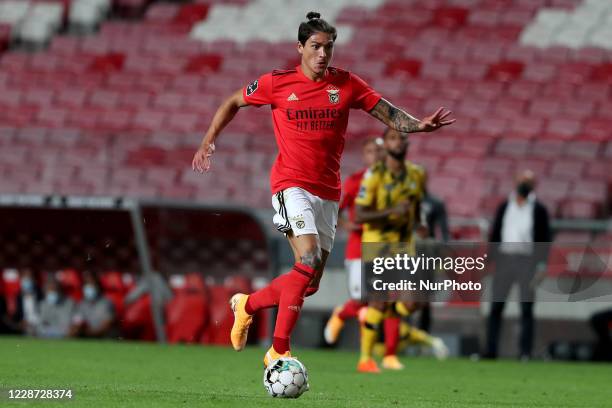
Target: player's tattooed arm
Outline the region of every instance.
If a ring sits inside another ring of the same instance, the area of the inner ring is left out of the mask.
[[[425,132],[430,132],[438,129],[441,127],[454,123],[456,119],[447,119],[451,112],[440,107],[434,114],[426,117],[421,120],[415,118],[403,110],[395,106],[382,97],[380,100],[369,113],[374,117],[378,119],[391,128],[404,133]]]
[[[419,131],[420,121],[399,108],[395,106],[383,98],[380,99],[380,100],[369,113],[390,127],[401,132],[410,133]]]

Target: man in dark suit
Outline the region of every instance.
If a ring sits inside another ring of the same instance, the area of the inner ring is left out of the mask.
[[[516,190],[498,207],[490,236],[491,247],[490,254],[494,259],[496,267],[493,280],[491,309],[487,326],[487,348],[485,357],[496,358],[505,301],[514,283],[518,283],[520,289],[521,329],[519,343],[520,359],[530,359],[533,345],[534,327],[533,311],[535,288],[545,275],[549,247],[552,237],[548,212],[544,205],[536,199],[534,191],[536,182],[534,173],[528,169],[516,175]]]

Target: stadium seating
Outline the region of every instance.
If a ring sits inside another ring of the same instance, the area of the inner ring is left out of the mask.
[[[191,173],[189,161],[220,100],[261,73],[295,64],[296,58],[292,43],[296,22],[287,23],[287,30],[260,30],[267,21],[280,24],[274,13],[252,22],[245,20],[240,34],[228,22],[268,4],[260,0],[224,2],[208,1],[179,4],[144,0],[69,0],[52,2],[0,0],[0,170],[3,180],[1,193],[121,194],[126,196],[187,198],[211,202],[231,201],[262,208],[269,207],[268,172],[276,151],[268,109],[250,109],[240,113],[218,143],[211,177]],[[430,174],[430,189],[446,200],[451,216],[489,215],[498,200],[508,193],[513,172],[528,165],[538,172],[542,197],[555,216],[575,218],[607,216],[609,209],[612,174],[606,164],[612,157],[612,118],[612,43],[605,24],[596,27],[591,15],[612,16],[612,6],[605,2],[578,1],[504,1],[472,0],[420,1],[373,1],[337,2],[327,14],[351,40],[337,48],[335,64],[356,71],[391,100],[420,116],[442,105],[452,108],[459,121],[438,135],[414,135],[410,158],[425,165]],[[383,131],[380,125],[362,112],[352,113],[343,167],[344,175],[360,167],[358,138]],[[30,53],[8,49],[11,38],[50,45],[46,50]],[[495,188],[483,188],[477,198],[460,196],[475,180],[492,180]]]

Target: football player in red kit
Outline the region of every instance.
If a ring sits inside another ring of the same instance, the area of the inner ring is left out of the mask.
[[[337,34],[336,29],[313,11],[299,27],[297,49],[302,61],[295,69],[274,71],[263,75],[244,88],[237,91],[225,100],[218,109],[192,161],[194,171],[204,172],[210,169],[216,138],[241,107],[270,105],[276,140],[279,152],[271,172],[272,203],[276,213],[273,220],[279,231],[285,234],[295,255],[295,264],[290,271],[274,279],[265,287],[251,294],[235,294],[230,303],[235,316],[230,339],[235,350],[239,351],[244,348],[253,314],[264,308],[278,307],[272,346],[264,356],[264,365],[284,356],[290,356],[290,336],[299,317],[305,297],[316,292],[328,256],[333,246],[341,190],[339,169],[350,109],[364,110],[387,126],[402,132],[432,132],[452,123],[455,119],[449,119],[450,112],[440,107],[435,113],[420,120],[410,115],[383,98],[363,80],[351,72],[330,66]]]

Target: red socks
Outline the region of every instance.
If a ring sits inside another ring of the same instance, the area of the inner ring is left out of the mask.
[[[245,311],[251,315],[262,309],[271,307],[278,306],[278,311],[273,341],[273,345],[276,352],[282,354],[289,350],[289,341],[290,335],[300,314],[301,308],[303,304],[305,294],[314,275],[314,270],[308,266],[300,263],[296,263],[291,271],[280,276],[271,281],[269,285],[257,291],[250,295],[245,306]]]
[[[304,300],[305,293],[314,275],[314,270],[308,266],[300,263],[296,263],[293,269],[288,273],[281,293],[280,298],[274,334],[274,349],[277,353],[282,354],[289,350],[289,339],[296,322],[299,317]]]
[[[282,283],[286,278],[287,274],[283,274],[273,280],[265,287],[251,294],[247,300],[245,306],[245,310],[249,315],[253,315],[259,310],[278,305],[280,298],[280,287],[282,287]]]
[[[357,300],[349,299],[343,306],[341,311],[339,312],[338,317],[343,320],[346,320],[352,318],[357,318],[360,308],[366,305]]]
[[[319,287],[318,285],[316,286],[310,286],[306,289],[305,296],[306,297],[312,296],[313,295],[318,291]]]
[[[391,355],[395,355],[397,352],[397,348],[399,341],[399,337],[400,318],[396,317],[390,317],[384,319],[384,326],[385,348],[385,356]]]

